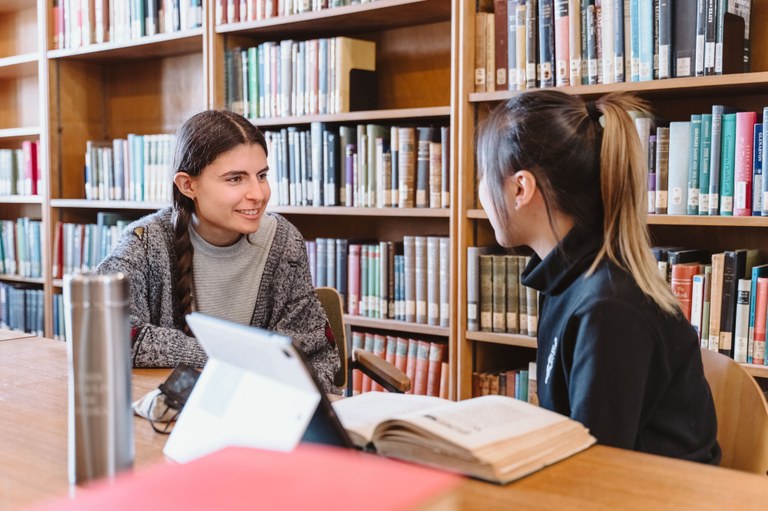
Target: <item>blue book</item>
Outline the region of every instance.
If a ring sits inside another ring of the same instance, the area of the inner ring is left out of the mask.
[[[639,81],[640,53],[639,20],[639,4],[640,0],[630,0],[630,21],[631,27],[630,32],[631,36],[630,47],[631,54],[630,59],[630,81],[635,82]]]
[[[768,145],[763,140],[762,149],[762,175],[768,175],[768,154]],[[763,205],[762,216],[768,216],[768,203],[765,199],[768,192],[768,179],[763,179],[762,186],[763,202],[762,200]],[[768,121],[768,106],[763,109],[762,123],[764,127]]]
[[[613,7],[614,51],[614,68],[613,83],[619,83],[626,81],[625,61],[624,48],[625,43],[624,38],[624,0],[616,0]]]
[[[709,173],[710,169],[711,145],[711,126],[712,114],[702,114],[701,137],[701,144],[699,162],[699,185],[700,189],[699,200],[699,215],[709,215],[709,203],[710,199],[709,192],[709,184],[710,180]]]
[[[688,174],[688,190],[687,215],[698,215],[699,209],[699,172],[701,144],[701,132],[702,116],[698,114],[692,114],[690,124],[690,146]]]
[[[763,195],[762,191],[763,185],[763,173],[762,169],[763,161],[763,123],[756,123],[754,127],[753,154],[753,179],[752,216],[758,216],[762,215],[763,205]]]
[[[639,45],[639,81],[646,81],[654,79],[654,15],[653,2],[649,0],[639,2],[638,21]]]

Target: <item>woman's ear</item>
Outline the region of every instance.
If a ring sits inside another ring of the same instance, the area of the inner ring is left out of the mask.
[[[535,178],[531,172],[527,170],[521,170],[514,173],[510,178],[507,186],[511,188],[507,191],[513,195],[515,211],[528,206],[530,204],[535,194],[537,184]]]
[[[181,193],[192,200],[196,199],[195,198],[195,182],[194,178],[187,173],[182,171],[178,171],[174,176],[174,183]]]

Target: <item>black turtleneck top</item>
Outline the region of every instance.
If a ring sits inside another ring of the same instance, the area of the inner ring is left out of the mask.
[[[716,438],[717,425],[713,401],[705,378],[695,331],[682,314],[668,315],[641,291],[631,275],[606,259],[602,261],[591,275],[586,275],[602,243],[601,234],[575,227],[544,260],[534,256],[523,274],[523,283],[540,291],[537,363],[539,405],[582,422],[602,444],[705,463],[719,463],[720,451]]]

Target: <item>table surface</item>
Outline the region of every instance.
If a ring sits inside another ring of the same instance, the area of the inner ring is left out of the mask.
[[[655,511],[686,508],[705,509],[764,510],[768,499],[768,478],[745,473],[602,446],[594,446],[577,455],[506,486],[501,486],[474,480],[466,480],[456,492],[455,504],[461,510],[479,510],[510,509],[517,504],[532,510],[570,509],[651,509]],[[15,510],[67,494],[67,379],[65,343],[37,337],[21,337],[0,342],[0,495],[0,510]],[[136,463],[137,471],[151,464],[166,462],[161,452],[167,437],[154,432],[147,421],[137,417],[135,421]],[[136,369],[133,373],[133,393],[134,399],[155,388],[169,373],[169,369]]]

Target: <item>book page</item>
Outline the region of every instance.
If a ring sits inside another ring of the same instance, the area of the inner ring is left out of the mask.
[[[367,443],[371,441],[375,427],[381,422],[399,415],[428,408],[452,402],[438,397],[378,392],[367,392],[359,395],[339,400],[332,403],[334,409],[340,421],[346,430],[356,433],[364,438]]]
[[[420,410],[396,417],[400,421],[407,422],[466,449],[473,451],[479,448],[518,437],[560,422],[569,421],[569,418],[522,401],[503,396],[484,396],[458,402],[451,402],[443,406]]]

